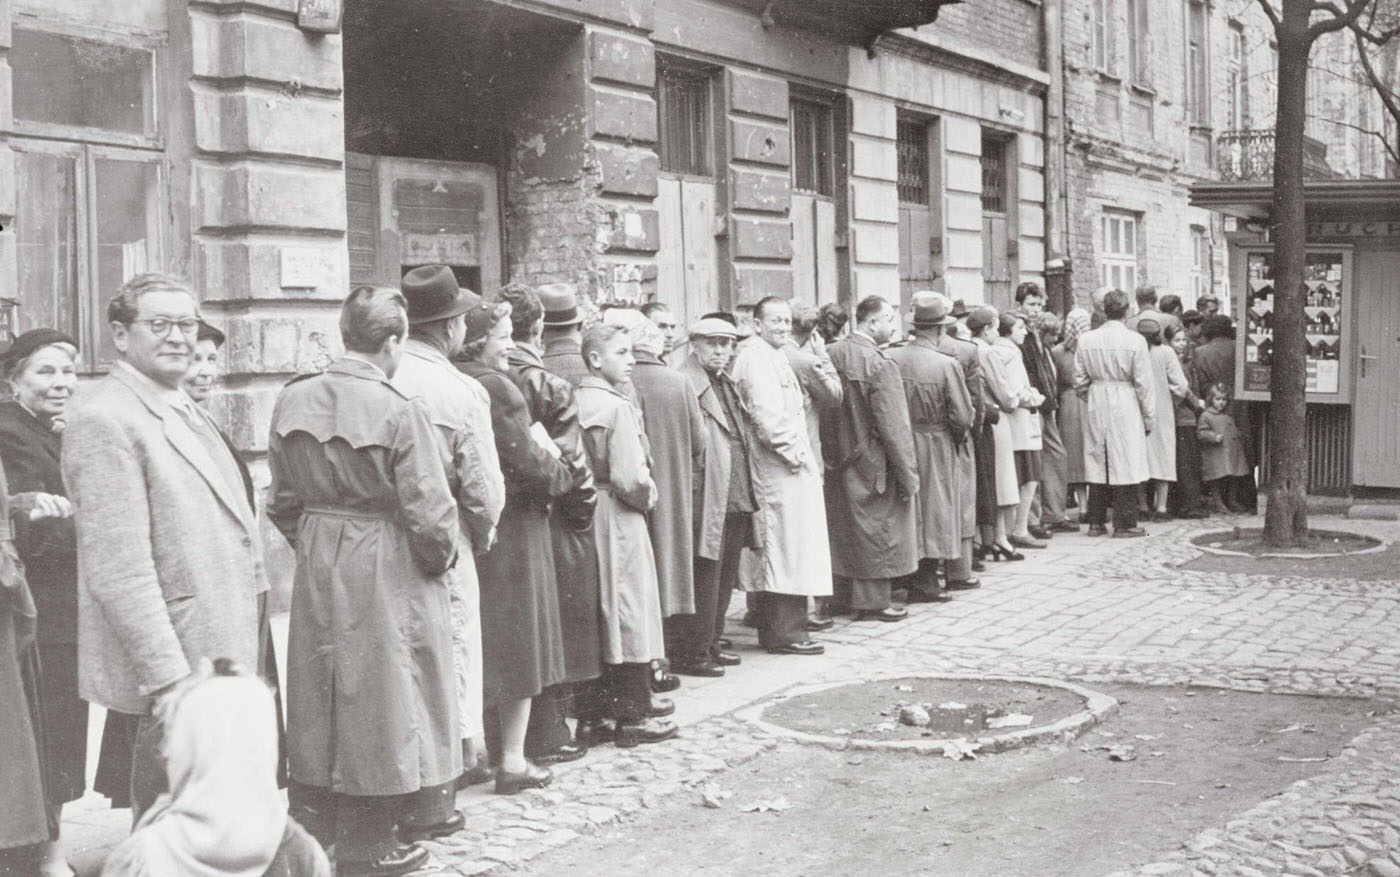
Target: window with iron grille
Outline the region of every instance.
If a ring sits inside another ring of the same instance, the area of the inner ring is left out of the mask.
[[[711,151],[711,130],[712,122],[710,77],[703,72],[663,67],[658,72],[657,96],[660,170],[689,175],[708,176],[712,174]]]
[[[908,120],[898,120],[896,132],[898,193],[899,202],[928,205],[929,201],[929,161],[928,124],[922,121]]]
[[[791,120],[793,140],[793,185],[796,190],[828,196],[834,195],[834,182],[832,144],[833,140],[833,113],[830,105],[819,101],[795,99],[791,103]]]
[[[981,194],[982,208],[984,212],[1006,213],[1007,209],[1007,142],[1004,137],[983,133],[981,145],[981,167],[982,185]]]

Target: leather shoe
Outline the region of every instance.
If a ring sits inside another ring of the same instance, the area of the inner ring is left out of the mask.
[[[648,717],[657,718],[668,716],[675,712],[675,702],[669,698],[652,696],[647,713]]]
[[[830,629],[834,626],[834,620],[829,617],[823,618],[809,617],[804,620],[804,629],[808,632],[818,632]]]
[[[665,693],[673,691],[679,688],[681,684],[680,680],[676,676],[662,671],[658,677],[654,677],[651,686],[652,691],[658,693]]]
[[[737,666],[741,664],[742,660],[740,656],[736,654],[722,650],[718,650],[712,654],[713,661],[722,667]]]
[[[880,610],[859,610],[853,620],[858,621],[871,620],[885,622],[896,622],[904,620],[909,616],[907,610],[902,608],[887,607]]]
[[[604,720],[585,720],[579,722],[575,736],[581,746],[594,747],[613,741],[615,734],[615,727],[611,722]]]
[[[660,742],[674,737],[678,732],[678,727],[674,722],[657,718],[651,718],[639,723],[618,723],[614,743],[619,748],[628,748],[642,744]]]
[[[944,603],[952,601],[952,597],[944,593],[936,591],[929,591],[912,588],[906,591],[905,604],[936,603]]]
[[[1144,537],[1148,535],[1147,531],[1141,527],[1115,529],[1112,535],[1113,538],[1133,538]]]
[[[404,844],[411,844],[415,841],[443,837],[454,834],[464,829],[466,825],[465,815],[459,811],[454,811],[453,816],[442,822],[428,826],[400,826],[398,830],[398,837]]]
[[[721,677],[725,675],[725,669],[715,661],[707,659],[692,661],[673,661],[671,668],[676,674],[698,677]]]
[[[1043,526],[1028,527],[1028,533],[1034,538],[1040,540],[1050,540],[1053,536],[1053,531]]]
[[[960,581],[949,581],[946,586],[948,591],[970,590],[980,588],[981,584],[980,579],[975,577]]]
[[[588,753],[588,747],[571,742],[563,744],[555,749],[542,754],[531,754],[529,757],[531,761],[542,764],[571,762],[582,758]]]
[[[394,877],[412,872],[422,867],[428,858],[428,851],[415,844],[406,844],[372,861],[364,862],[337,861],[337,873],[341,875],[374,875],[374,877]]]
[[[1089,537],[1098,537],[1108,535],[1108,530],[1105,524],[1090,524],[1086,535]]]
[[[550,769],[533,764],[527,760],[525,771],[518,773],[507,772],[503,769],[497,772],[495,787],[495,793],[502,795],[513,795],[528,789],[544,788],[552,782],[554,775]]]
[[[971,563],[970,566],[971,571],[976,572],[982,572],[986,571],[986,565],[984,561],[979,558],[974,558]]]
[[[766,647],[766,651],[773,654],[794,655],[820,655],[825,653],[824,645],[809,640],[804,642],[792,643],[780,646]]]
[[[468,769],[458,778],[457,787],[459,791],[474,785],[478,785],[494,778],[495,771],[484,758],[478,758],[477,763]]]
[[[1047,526],[1051,532],[1058,533],[1077,533],[1080,529],[1079,525],[1067,520],[1053,522]]]
[[[1008,540],[1012,546],[1020,548],[1033,549],[1042,549],[1047,547],[1045,542],[1032,538],[1027,538],[1014,535],[1009,535]]]

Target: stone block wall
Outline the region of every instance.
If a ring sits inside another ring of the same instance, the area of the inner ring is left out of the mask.
[[[791,297],[793,291],[792,262],[792,225],[788,217],[790,198],[791,135],[788,124],[789,90],[785,79],[732,68],[725,69],[723,93],[726,125],[725,147],[717,158],[722,160],[720,174],[728,174],[730,197],[728,221],[729,286],[733,306],[751,305],[767,296]]]
[[[860,93],[851,96],[851,155],[850,180],[852,211],[850,224],[852,292],[855,301],[875,293],[897,303],[900,297],[899,252],[898,248],[899,218],[896,145],[897,107],[893,99]],[[889,244],[893,236],[893,249]]]

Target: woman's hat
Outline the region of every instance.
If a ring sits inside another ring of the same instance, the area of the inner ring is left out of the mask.
[[[960,319],[969,315],[969,310],[963,299],[955,299],[952,304],[951,315],[956,319]]]
[[[1137,324],[1137,330],[1141,335],[1148,336],[1154,336],[1158,334],[1161,328],[1159,323],[1155,319],[1149,318],[1143,318]]]
[[[197,337],[197,341],[212,340],[217,347],[222,347],[226,341],[226,334],[216,327],[200,318]]]
[[[537,287],[536,292],[542,305],[544,326],[560,328],[576,325],[583,321],[583,317],[578,307],[577,290],[573,284],[565,283],[550,283]]]
[[[415,268],[403,276],[400,289],[406,301],[408,321],[412,325],[447,319],[466,312],[473,304],[470,297],[479,299],[474,293],[460,288],[451,269],[444,265],[432,265]]]
[[[56,344],[68,344],[76,350],[78,346],[77,342],[69,336],[57,330],[46,328],[38,328],[26,332],[18,336],[0,356],[0,371],[7,375],[15,366],[40,348]]]
[[[969,314],[966,321],[967,328],[974,333],[981,331],[987,327],[993,325],[997,319],[995,312],[989,308],[979,308]]]
[[[467,308],[464,312],[466,333],[464,343],[469,343],[480,339],[486,336],[496,324],[496,304],[486,301],[471,291],[463,291],[464,295],[469,297]],[[508,307],[507,303],[499,303]]]

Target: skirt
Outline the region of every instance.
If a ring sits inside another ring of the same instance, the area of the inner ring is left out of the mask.
[[[996,493],[997,476],[995,440],[993,434],[993,427],[989,424],[985,424],[974,435],[974,446],[976,485],[976,523],[980,526],[993,526],[997,523],[998,509]]]
[[[73,643],[41,643],[38,647],[40,667],[38,690],[43,717],[41,758],[47,800],[51,806],[73,801],[83,796],[85,789],[88,718],[88,705],[78,694],[77,648]]]
[[[1015,451],[1015,465],[1018,484],[1023,485],[1030,483],[1037,483],[1043,481],[1042,451]]]
[[[1008,419],[1003,412],[1002,418],[992,427],[995,441],[996,467],[996,504],[1003,507],[1018,504],[1020,500],[1019,484],[1017,477],[1015,454],[1013,447],[1012,428]]]

